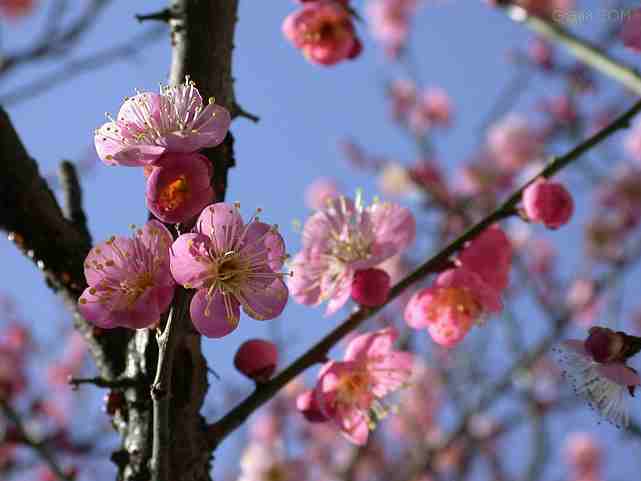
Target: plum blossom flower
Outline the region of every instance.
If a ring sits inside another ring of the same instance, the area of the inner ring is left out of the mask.
[[[101,328],[125,327],[139,329],[153,326],[168,307],[173,297],[175,284],[169,269],[169,247],[172,241],[171,233],[159,222],[152,219],[141,229],[137,229],[132,238],[115,236],[91,249],[84,263],[84,273],[89,287],[84,291],[79,300],[79,312],[89,321]]]
[[[167,153],[162,156],[158,166],[153,167],[147,181],[147,188],[146,195],[148,208],[157,218],[167,223],[175,223],[188,221],[201,212],[203,208],[213,200],[214,192],[210,184],[211,170],[211,165],[207,158],[197,153]]]
[[[591,407],[597,411],[602,417],[618,427],[627,427],[629,420],[628,408],[626,403],[628,395],[633,395],[635,386],[641,384],[641,379],[636,372],[622,362],[609,362],[603,363],[597,362],[583,341],[577,340],[565,340],[556,349],[558,360],[564,369],[564,374],[576,393],[585,399]]]
[[[293,275],[288,282],[292,295],[297,302],[307,305],[316,305],[328,300],[327,315],[331,315],[346,303],[350,295],[353,281],[356,271],[370,268],[401,252],[414,241],[416,230],[416,224],[413,216],[409,210],[396,204],[376,202],[367,207],[363,206],[362,200],[359,195],[355,202],[343,196],[329,202],[325,208],[316,212],[307,221],[303,229],[303,249],[294,258],[292,262]]]
[[[444,89],[436,87],[432,87],[425,90],[420,97],[415,107],[412,111],[409,118],[409,123],[413,131],[418,134],[424,134],[429,128],[438,126],[447,127],[450,125],[452,114],[452,108],[450,98]]]
[[[410,32],[410,22],[412,17],[416,12],[418,0],[370,0],[366,7],[366,9],[373,37],[377,39],[383,46],[386,52],[389,57],[396,58],[406,43]]]
[[[303,54],[310,62],[322,65],[333,65],[341,61],[357,57],[362,49],[361,43],[356,35],[350,12],[344,1],[334,0],[319,0],[312,2],[305,2],[299,10],[290,14],[284,21],[282,28],[284,36],[297,48],[302,50]]]
[[[235,330],[240,319],[240,305],[250,317],[259,320],[273,319],[283,311],[288,298],[288,290],[282,279],[283,275],[280,271],[285,258],[285,248],[283,239],[277,231],[277,226],[271,226],[260,221],[255,217],[245,224],[239,212],[239,205],[220,202],[210,205],[203,210],[197,221],[193,232],[181,235],[171,247],[170,260],[171,272],[178,283],[187,288],[198,289],[190,304],[191,318],[197,330],[206,337],[223,337]]]
[[[499,292],[505,289],[508,285],[512,259],[512,245],[504,231],[497,225],[493,225],[485,230],[466,245],[459,255],[456,261],[457,264],[477,273],[485,283]]]
[[[474,324],[482,321],[488,313],[499,312],[502,307],[499,292],[489,285],[475,272],[463,267],[459,267],[442,272],[436,279],[433,285],[418,291],[410,300],[405,308],[404,315],[405,320],[409,326],[415,329],[427,328],[433,340],[440,345],[450,348],[455,346],[463,339]]]
[[[564,443],[564,452],[567,464],[573,467],[579,479],[590,474],[599,472],[601,468],[603,455],[602,448],[592,434],[577,432],[567,436]]]
[[[493,156],[499,167],[508,171],[518,170],[526,164],[535,159],[541,152],[541,143],[538,136],[526,119],[515,114],[511,114],[492,126],[488,132],[487,142],[489,151]]]
[[[0,0],[0,15],[7,18],[12,19],[16,19],[20,17],[24,16],[28,14],[33,10],[35,2],[34,0]]]
[[[94,141],[97,152],[102,161],[109,165],[142,166],[157,163],[162,155],[167,152],[179,152],[188,153],[219,145],[225,139],[231,120],[229,112],[224,108],[215,104],[212,98],[205,107],[202,97],[192,81],[186,79],[184,83],[176,86],[161,86],[160,93],[143,92],[125,100],[116,119],[112,118],[95,131]]]
[[[556,229],[566,224],[570,219],[574,211],[574,202],[571,195],[563,184],[542,178],[539,178],[531,184],[527,186],[523,193],[523,205],[526,216],[533,222],[539,222],[551,229]]]
[[[349,343],[343,362],[330,361],[321,369],[315,391],[316,400],[323,414],[339,426],[343,435],[354,444],[361,445],[365,444],[368,438],[369,430],[374,428],[377,422],[385,417],[391,409],[381,400],[386,396],[404,387],[412,373],[414,359],[411,353],[393,350],[393,345],[398,337],[398,332],[392,327],[378,331],[357,336]]]
[[[627,16],[622,28],[621,37],[624,45],[630,49],[641,53],[641,8],[637,8]]]

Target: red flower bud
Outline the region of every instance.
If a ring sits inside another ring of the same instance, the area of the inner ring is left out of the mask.
[[[369,268],[371,269],[360,270],[356,272],[352,283],[351,296],[356,302],[364,306],[371,307],[379,306],[385,303],[389,295],[391,280],[389,275],[384,270],[376,268]]]
[[[266,382],[272,375],[276,369],[278,354],[276,345],[271,342],[259,339],[253,339],[247,341],[240,346],[234,358],[234,364],[237,370],[257,382]]]

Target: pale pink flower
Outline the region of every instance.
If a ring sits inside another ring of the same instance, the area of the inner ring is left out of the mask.
[[[85,277],[89,286],[79,298],[79,312],[90,322],[101,328],[127,327],[137,329],[153,326],[159,321],[161,315],[168,307],[173,297],[175,284],[169,269],[169,250],[172,240],[171,234],[159,221],[151,220],[141,229],[137,229],[132,238],[115,236],[91,249],[84,263]]]
[[[433,340],[440,345],[450,348],[455,346],[463,339],[474,324],[482,321],[487,314],[500,311],[502,307],[499,293],[489,285],[476,273],[463,267],[447,270],[438,276],[432,286],[422,289],[415,293],[406,306],[404,313],[405,320],[409,326],[415,329],[427,328]]]
[[[248,377],[258,382],[266,382],[272,375],[276,369],[278,358],[278,350],[276,345],[272,342],[260,339],[251,339],[243,343],[238,349],[234,358],[234,365],[236,369]]]
[[[253,441],[252,440],[244,451],[241,457],[240,464],[241,473],[237,481],[303,481],[307,480],[305,465],[302,461],[294,460],[287,460],[285,453],[285,449],[282,442],[275,442],[267,444]]]
[[[399,79],[393,81],[390,85],[388,94],[390,98],[393,118],[398,121],[407,117],[416,104],[417,98],[417,88],[413,81],[405,79]]]
[[[633,123],[632,127],[627,134],[624,140],[623,146],[626,153],[629,157],[641,165],[641,120],[638,120]]]
[[[333,0],[320,0],[312,2],[305,2],[299,10],[290,14],[283,22],[282,30],[285,37],[297,48],[302,50],[304,56],[311,62],[322,65],[333,65],[343,60],[356,58],[360,53],[362,48],[360,40],[356,36],[351,14],[344,2]]]
[[[563,184],[542,178],[541,177],[526,187],[523,193],[522,200],[525,213],[530,221],[541,223],[551,229],[556,229],[566,224],[570,219],[574,211],[574,202],[572,196]]]
[[[624,22],[621,33],[621,37],[624,45],[629,48],[637,52],[641,52],[641,8],[637,8],[629,13]]]
[[[489,227],[471,241],[467,243],[457,258],[456,263],[461,266],[478,274],[484,282],[498,292],[502,291],[508,286],[512,260],[512,245],[504,231],[497,224]]]
[[[382,44],[387,54],[391,57],[397,57],[401,50],[405,45],[408,38],[410,27],[410,22],[417,8],[417,0],[370,0],[366,6],[366,11],[368,18],[372,35],[376,39]]]
[[[410,126],[414,132],[420,135],[424,134],[427,130],[433,127],[449,127],[452,115],[452,109],[450,97],[444,89],[436,87],[432,87],[425,90],[419,98],[414,109],[410,112],[409,122]]]
[[[387,162],[378,176],[378,187],[383,194],[393,197],[397,197],[411,194],[416,191],[416,186],[411,177],[409,169],[398,163],[394,162]]]
[[[526,119],[515,114],[511,114],[492,126],[488,132],[487,140],[488,148],[500,168],[510,171],[517,170],[533,160],[541,154],[542,150],[542,146],[539,138],[537,134]]]
[[[605,419],[618,427],[627,427],[629,420],[627,397],[632,395],[634,387],[641,384],[641,378],[633,369],[620,362],[602,363],[596,362],[588,352],[582,340],[569,340],[561,343],[556,351],[560,363],[564,369],[564,374],[576,393],[581,396]]]
[[[390,410],[381,399],[405,386],[411,375],[414,359],[411,353],[393,350],[393,345],[399,336],[394,327],[358,336],[349,343],[343,362],[329,361],[321,370],[315,392],[316,398],[323,414],[335,422],[339,427],[343,435],[354,444],[362,445],[368,440],[369,430],[374,428],[377,422],[385,417]]]
[[[13,20],[26,15],[30,13],[33,9],[35,5],[35,0],[0,0],[0,14],[1,16],[9,18]]]
[[[94,140],[97,152],[102,161],[110,165],[141,166],[157,163],[162,154],[169,152],[195,152],[201,149],[219,145],[225,139],[231,120],[229,112],[224,108],[214,103],[212,98],[206,106],[193,82],[187,79],[185,83],[175,86],[161,86],[160,93],[143,92],[125,100],[116,119],[112,119],[95,131]]]
[[[205,156],[195,153],[166,153],[159,160],[159,164],[153,168],[147,179],[147,188],[146,192],[147,206],[156,217],[166,223],[174,223],[185,222],[193,218],[201,212],[206,205],[210,204],[214,197],[214,192],[210,184],[211,170],[210,162]]]
[[[326,205],[328,201],[339,196],[340,194],[340,190],[337,182],[333,179],[325,177],[321,177],[313,181],[305,190],[304,198],[306,206],[312,209],[321,209]]]
[[[271,226],[253,218],[245,225],[236,204],[216,203],[205,208],[199,217],[192,233],[181,235],[171,247],[171,272],[178,283],[187,288],[198,289],[190,304],[191,318],[197,330],[206,337],[223,337],[236,329],[240,316],[240,305],[250,317],[260,320],[273,319],[283,311],[288,298],[288,291],[282,279],[283,275],[280,271],[285,258],[285,246],[276,226]]]
[[[318,211],[306,221],[303,231],[303,249],[294,258],[292,264],[293,274],[289,281],[289,285],[292,295],[297,302],[308,305],[317,305],[325,301],[329,301],[326,312],[328,316],[335,312],[346,303],[350,295],[355,271],[373,267],[408,247],[414,240],[416,232],[416,224],[413,216],[409,210],[396,204],[376,202],[370,206],[364,208],[360,195],[355,202],[342,196],[327,204],[326,208]]]
[[[582,433],[578,432],[569,434],[564,441],[564,452],[567,464],[571,466],[579,476],[584,476],[590,473],[597,473],[601,468],[603,451],[597,440],[594,436],[588,433]]]

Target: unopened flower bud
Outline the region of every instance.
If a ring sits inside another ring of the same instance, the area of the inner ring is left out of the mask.
[[[523,202],[525,213],[531,221],[542,223],[548,228],[555,229],[560,227],[568,222],[572,215],[574,210],[574,203],[571,195],[563,184],[543,179],[538,179],[528,186],[523,193]]]
[[[276,345],[271,342],[259,339],[253,339],[247,341],[240,346],[234,358],[234,364],[237,370],[256,382],[266,382],[272,375],[276,369],[278,354]]]
[[[391,280],[390,276],[384,270],[376,268],[363,269],[356,272],[352,283],[351,296],[356,302],[364,306],[371,307],[379,306],[385,303],[389,295]]]

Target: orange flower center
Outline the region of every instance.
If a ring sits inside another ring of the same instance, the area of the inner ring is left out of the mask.
[[[161,192],[159,198],[159,206],[165,211],[171,211],[181,206],[187,199],[189,195],[189,189],[186,177],[183,175],[178,178],[166,186]]]

